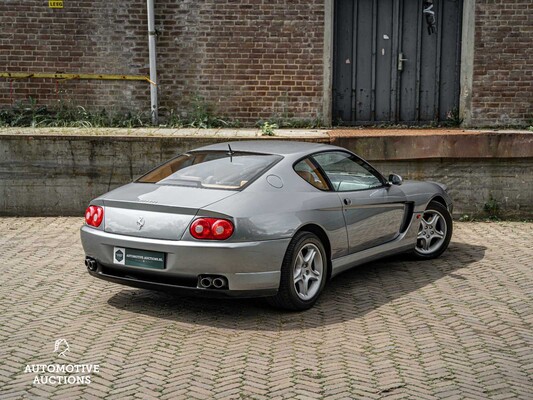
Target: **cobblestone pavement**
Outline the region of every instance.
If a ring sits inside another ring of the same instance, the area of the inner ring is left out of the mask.
[[[303,313],[287,313],[274,310],[257,300],[216,300],[183,298],[124,287],[93,279],[85,271],[78,230],[82,220],[75,218],[0,218],[0,398],[118,398],[202,399],[213,398],[262,399],[411,398],[524,399],[533,397],[533,248],[533,223],[457,223],[451,248],[438,260],[417,263],[401,257],[376,262],[342,274],[331,282],[315,308]],[[92,374],[89,385],[65,385],[33,384],[34,379],[55,374],[26,372],[27,364],[99,364],[99,372]],[[65,338],[70,346],[64,357],[53,351],[56,339]]]

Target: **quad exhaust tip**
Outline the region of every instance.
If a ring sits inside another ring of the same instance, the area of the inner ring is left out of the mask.
[[[212,278],[210,277],[204,277],[200,279],[200,283],[201,287],[208,288],[212,286]]]
[[[215,288],[219,289],[225,286],[225,280],[222,278],[217,277],[212,280],[212,283]]]
[[[94,272],[95,271],[97,270],[97,264],[96,260],[90,257],[86,257],[85,260],[85,265],[89,270]]]
[[[227,279],[223,276],[211,275],[199,275],[199,282],[198,287],[206,289],[227,289],[228,285]]]

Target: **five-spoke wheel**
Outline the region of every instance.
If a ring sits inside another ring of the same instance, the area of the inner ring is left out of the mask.
[[[297,295],[303,300],[308,300],[313,298],[320,289],[321,284],[324,271],[324,263],[322,255],[318,247],[312,243],[306,243],[299,251],[293,268],[294,284]]]
[[[293,310],[304,310],[310,308],[315,303],[324,287],[326,282],[327,268],[327,262],[326,253],[323,244],[317,236],[310,232],[301,231],[296,234],[289,245],[282,265],[280,287],[276,296],[269,299],[270,304],[278,307]]]
[[[428,259],[437,257],[445,251],[450,241],[452,232],[452,220],[449,212],[442,204],[435,202],[431,202],[420,219],[420,222],[416,245],[414,253],[418,258]]]

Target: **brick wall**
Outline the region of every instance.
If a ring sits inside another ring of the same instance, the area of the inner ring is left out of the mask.
[[[294,1],[276,0],[212,0],[202,1],[185,0],[181,1],[157,1],[157,23],[162,31],[158,43],[162,105],[180,109],[198,95],[213,105],[218,113],[250,123],[272,116],[306,118],[314,118],[321,112],[323,57],[323,36],[324,14],[323,0],[298,0]]]
[[[160,88],[160,104],[163,110],[188,111],[193,98],[198,98],[214,108],[215,113],[251,124],[270,117],[315,118],[321,111],[322,87],[323,1],[247,0],[243,1],[225,0],[192,1],[158,0],[156,4],[156,25],[160,34],[157,38]],[[105,0],[83,1],[67,0],[63,10],[50,10],[44,0],[9,1],[0,3],[0,70],[43,72],[73,72],[148,75],[148,60],[146,16],[146,1],[109,2]],[[40,80],[7,82],[4,78],[0,83],[0,106],[31,96],[41,102],[53,103],[60,98],[91,108],[149,109],[149,86],[143,82],[44,81]]]
[[[46,0],[3,0],[0,4],[0,71],[19,72],[138,74],[146,75],[148,71],[148,55],[146,33],[146,0],[132,0],[121,2],[111,2],[102,0],[88,1],[65,0],[65,9],[49,9]],[[149,108],[149,88],[146,82],[118,82],[34,80],[16,80],[12,82],[0,78],[0,107],[31,97],[42,103],[54,104],[60,99],[91,108],[113,108],[122,109]]]
[[[160,104],[163,111],[185,112],[190,109],[192,99],[199,96],[205,103],[213,106],[217,114],[227,119],[237,119],[247,124],[271,117],[314,119],[321,114],[323,78],[324,0],[156,0],[156,24],[159,31],[158,50]],[[146,15],[146,1],[64,0],[65,8],[60,10],[48,9],[46,0],[1,0],[0,9],[0,71],[69,72],[148,75],[148,59]],[[482,126],[493,125],[526,125],[532,117],[533,63],[531,40],[533,36],[532,5],[531,0],[477,0],[472,108],[473,124]],[[54,104],[59,98],[92,109],[149,110],[149,85],[144,82],[112,82],[39,80],[10,82],[0,78],[0,108],[31,96],[40,102]]]
[[[479,126],[500,125],[524,125],[532,123],[533,115],[533,47],[532,43],[533,33],[533,2],[529,0],[476,0],[476,20],[472,112],[473,117],[472,123]]]

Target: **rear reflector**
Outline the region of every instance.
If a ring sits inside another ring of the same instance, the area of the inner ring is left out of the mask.
[[[88,225],[95,227],[99,227],[103,220],[104,215],[104,211],[103,207],[97,206],[90,206],[86,209],[85,216],[85,220]]]
[[[223,219],[211,218],[198,218],[191,223],[190,232],[194,238],[202,240],[224,240],[229,238],[233,233],[234,227],[231,221]]]

